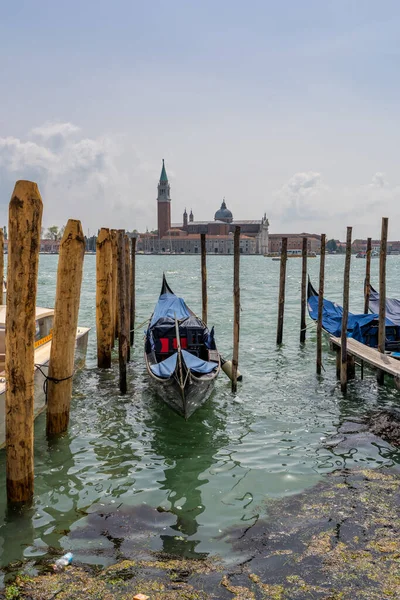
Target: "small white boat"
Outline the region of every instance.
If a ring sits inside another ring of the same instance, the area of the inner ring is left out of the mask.
[[[46,404],[46,399],[43,385],[45,378],[43,374],[47,375],[50,356],[54,310],[47,308],[36,307],[36,324],[35,347],[34,361],[35,365],[34,380],[34,419],[44,410]],[[5,367],[5,329],[6,305],[0,305],[0,449],[5,445],[5,392],[6,388]],[[76,335],[75,360],[75,369],[82,368],[85,362],[87,348],[89,328],[85,327],[78,327]]]

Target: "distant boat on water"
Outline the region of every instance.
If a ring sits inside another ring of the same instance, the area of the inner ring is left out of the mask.
[[[287,253],[287,258],[302,258],[302,250],[288,250]],[[307,253],[307,257],[310,258],[314,258],[318,255],[314,252],[311,251]],[[281,255],[276,255],[278,256],[272,256],[272,261],[280,261],[281,259]],[[264,255],[266,256],[270,256],[272,255]]]
[[[356,258],[361,258],[366,259],[367,256],[367,252],[361,251],[356,254]],[[379,253],[375,250],[372,250],[371,253],[371,258],[375,258],[379,257]]]

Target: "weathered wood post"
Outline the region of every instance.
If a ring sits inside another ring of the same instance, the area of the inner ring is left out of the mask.
[[[130,321],[130,282],[131,276],[130,253],[130,240],[128,235],[125,235],[125,274],[126,290],[125,288],[126,296],[126,323],[127,351],[127,362],[130,362],[130,332],[131,328]]]
[[[366,265],[365,288],[364,292],[365,296],[364,311],[365,314],[368,314],[369,310],[370,286],[370,276],[371,260],[372,242],[372,238],[367,238]]]
[[[52,340],[48,376],[58,381],[48,380],[47,407],[47,421],[46,426],[48,435],[58,434],[67,430],[69,420],[70,404],[72,392],[72,380],[74,369],[74,359],[81,289],[85,244],[84,236],[80,220],[68,219],[59,249],[59,254]]]
[[[279,288],[278,311],[278,316],[277,337],[276,342],[279,346],[282,343],[283,333],[284,311],[285,295],[286,262],[287,264],[287,237],[283,237],[282,240],[281,254],[280,269],[280,283]]]
[[[233,347],[232,370],[232,392],[236,394],[237,388],[238,358],[239,358],[239,343],[240,321],[240,243],[240,227],[236,225],[234,235],[234,271],[233,294],[234,312],[233,335]]]
[[[4,303],[3,295],[4,279],[4,235],[3,228],[0,228],[0,284],[1,288],[0,295],[1,293],[0,300],[0,304]]]
[[[101,228],[96,243],[96,320],[97,342],[97,363],[99,368],[111,368],[111,349],[114,336],[113,305],[112,303],[113,285],[112,277],[113,271],[112,243],[109,228]]]
[[[388,218],[384,217],[382,219],[381,238],[380,253],[379,276],[379,319],[378,342],[378,349],[381,353],[385,353],[386,326],[386,266],[387,248],[388,226]],[[384,372],[378,368],[377,375],[377,380],[378,384],[384,384]]]
[[[126,319],[127,312],[126,309],[126,298],[127,300],[126,287],[125,250],[125,230],[117,230],[117,237],[118,259],[118,288],[117,292],[118,302],[118,326],[119,348],[119,385],[121,394],[125,394],[127,391],[127,357],[128,347]]]
[[[113,329],[114,337],[112,345],[114,349],[115,341],[118,337],[118,271],[118,251],[117,234],[117,230],[111,228],[112,254],[113,263],[112,278],[112,283],[113,287],[112,294],[113,316]]]
[[[300,338],[300,343],[304,343],[306,339],[306,315],[307,293],[307,237],[303,237],[302,242],[302,271],[301,294],[301,315]]]
[[[322,368],[322,326],[323,310],[324,288],[325,255],[326,247],[326,235],[321,233],[320,260],[319,287],[318,307],[317,330],[317,349],[316,370],[317,374],[321,374]]]
[[[136,250],[136,237],[132,237],[131,242],[131,265],[130,288],[130,344],[133,348],[134,343],[135,323],[135,284],[136,276],[135,272]]]
[[[340,373],[341,385],[341,389],[344,394],[347,390],[348,371],[347,368],[347,330],[349,306],[349,287],[350,277],[351,255],[351,247],[352,227],[347,227],[346,247],[346,251],[344,275],[343,304],[342,326],[341,335],[341,369]]]
[[[207,288],[207,278],[206,255],[206,234],[202,233],[201,236],[201,268],[202,290],[202,319],[205,324],[207,324],[207,317],[208,319],[207,311],[208,307]]]
[[[7,381],[5,399],[6,439],[6,482],[8,502],[13,503],[29,502],[33,498],[34,486],[33,436],[34,404],[34,354],[35,332],[36,300],[42,212],[42,201],[37,184],[29,181],[17,181],[9,205],[8,280],[6,318],[6,349],[5,368]]]

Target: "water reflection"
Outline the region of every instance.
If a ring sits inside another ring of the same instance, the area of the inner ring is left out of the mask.
[[[153,452],[162,457],[167,466],[164,470],[164,479],[159,481],[160,489],[167,491],[167,502],[164,507],[176,516],[176,523],[171,528],[176,532],[176,536],[162,535],[163,551],[172,554],[177,554],[187,557],[201,557],[206,555],[195,551],[201,540],[198,531],[200,526],[198,517],[206,510],[202,500],[202,487],[209,483],[209,469],[216,461],[214,457],[229,441],[226,431],[226,415],[214,405],[211,397],[205,406],[200,409],[186,422],[167,407],[156,401],[152,404],[147,424],[153,433],[151,444]]]

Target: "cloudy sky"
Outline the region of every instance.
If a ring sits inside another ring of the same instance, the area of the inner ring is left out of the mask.
[[[230,0],[74,1],[63,2],[23,0],[1,4],[0,29],[0,224],[7,224],[7,206],[16,179],[37,180],[44,200],[44,225],[63,224],[69,217],[81,219],[85,232],[104,226],[142,229],[156,227],[156,186],[164,157],[172,189],[172,219],[179,222],[185,206],[200,220],[211,219],[224,196],[235,218],[260,218],[265,211],[270,219],[270,232],[311,231],[345,239],[345,225],[353,225],[353,237],[379,236],[381,216],[389,216],[389,238],[400,239],[399,106],[400,2],[389,0],[304,0],[300,1]]]

